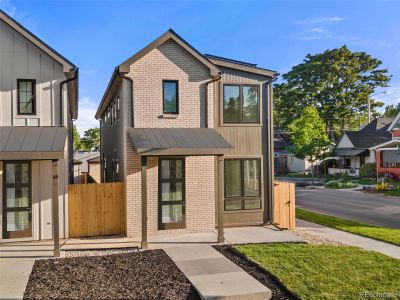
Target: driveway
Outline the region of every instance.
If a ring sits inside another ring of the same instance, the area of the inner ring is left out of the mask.
[[[304,188],[300,188],[296,187],[296,203],[297,207],[301,207],[310,210],[322,213],[359,221],[366,223],[387,227],[400,229],[400,198],[369,194],[359,191],[350,191]]]

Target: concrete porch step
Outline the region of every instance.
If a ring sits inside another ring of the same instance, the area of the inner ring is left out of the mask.
[[[235,264],[209,245],[195,245],[191,246],[166,248],[164,250],[193,285],[195,287],[202,299],[233,299],[237,300],[244,299],[269,299],[273,296],[271,291]]]

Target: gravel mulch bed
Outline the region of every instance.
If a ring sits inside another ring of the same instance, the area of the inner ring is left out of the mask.
[[[24,299],[134,299],[199,299],[197,292],[184,275],[176,266],[163,250],[152,250],[140,252],[88,257],[79,257],[56,259],[36,260],[24,294]]]
[[[92,256],[97,256],[115,254],[131,253],[138,252],[138,248],[121,248],[119,249],[108,249],[88,250],[71,250],[65,251],[65,257],[73,257]]]
[[[324,245],[335,245],[339,246],[344,244],[334,239],[322,236],[317,234],[302,230],[294,230],[293,233],[303,238],[305,242],[309,244]]]
[[[238,252],[229,245],[223,245],[221,246],[214,246],[214,248],[241,268],[254,278],[272,291],[272,300],[285,300],[300,299],[294,295],[272,274],[257,264]]]

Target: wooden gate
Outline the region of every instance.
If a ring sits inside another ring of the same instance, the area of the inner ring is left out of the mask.
[[[100,183],[98,184],[73,184],[69,185],[68,205],[69,217],[69,237],[83,237],[122,234],[125,234],[125,208],[124,183]]]
[[[295,207],[295,183],[289,182],[275,182],[274,187],[274,209],[273,207],[274,215],[274,223],[281,228],[289,229],[293,230],[296,228]]]

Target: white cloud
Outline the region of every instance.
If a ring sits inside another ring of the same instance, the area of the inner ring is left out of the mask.
[[[302,25],[324,23],[336,23],[345,20],[345,18],[344,17],[334,16],[323,16],[325,17],[314,18],[302,20],[297,22],[296,24]]]
[[[384,106],[391,105],[397,105],[400,101],[400,83],[398,84],[388,88],[382,92],[378,92],[377,94],[372,97],[377,100],[382,102],[386,105]],[[384,107],[383,106],[380,110],[380,111],[384,111]]]
[[[99,126],[99,122],[94,117],[98,106],[95,102],[88,97],[84,97],[79,100],[79,115],[77,121],[74,122],[81,136],[83,135],[84,131],[90,128],[98,127]]]

